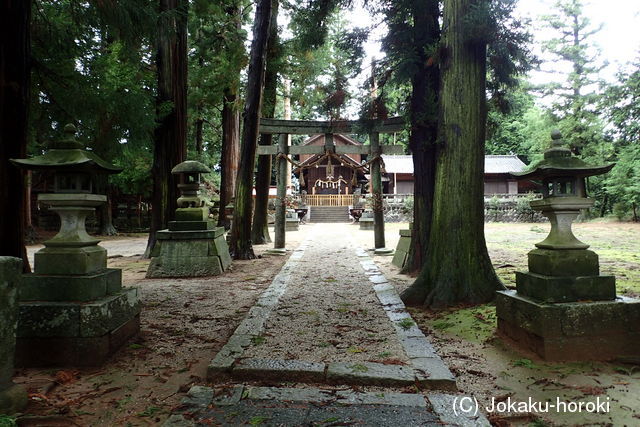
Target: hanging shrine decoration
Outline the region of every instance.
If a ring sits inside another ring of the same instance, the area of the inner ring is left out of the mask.
[[[381,172],[385,174],[384,161],[380,155],[376,155],[370,160],[360,165],[356,166],[344,163],[338,155],[332,152],[327,152],[315,161],[307,165],[303,165],[293,160],[283,153],[279,153],[276,157],[277,159],[284,158],[296,168],[300,169],[300,176],[299,181],[301,186],[305,186],[304,174],[303,171],[310,168],[319,166],[325,159],[328,161],[327,170],[327,178],[333,178],[333,166],[332,159],[336,159],[341,165],[349,168],[353,171],[351,183],[353,187],[357,186],[357,170],[365,170],[370,165],[375,162],[380,162],[381,166]],[[338,188],[340,181],[347,183],[341,176],[337,181],[325,181],[317,180],[315,184],[317,186],[319,181],[327,184],[331,182],[337,184],[337,187],[323,187],[326,188]]]
[[[343,183],[346,185],[348,184],[346,180],[344,180],[341,175],[336,181],[330,180],[323,180],[317,179],[314,185],[314,186],[322,188],[336,189],[340,189],[340,184]],[[333,178],[333,176],[329,176],[326,178]]]

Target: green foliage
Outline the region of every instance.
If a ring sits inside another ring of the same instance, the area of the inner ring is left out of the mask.
[[[635,144],[620,149],[617,164],[605,179],[605,184],[606,191],[618,201],[614,206],[614,214],[620,217],[624,217],[626,212],[632,212],[634,221],[638,221],[638,216],[637,209],[640,204],[640,145],[637,141]]]
[[[0,427],[13,427],[17,426],[16,418],[8,415],[0,414]]]
[[[543,23],[554,35],[544,43],[543,49],[553,56],[552,66],[554,70],[560,69],[559,65],[565,64],[571,66],[571,71],[563,75],[564,81],[547,84],[543,89],[543,93],[554,98],[552,109],[553,115],[559,122],[559,127],[574,153],[591,155],[603,140],[603,124],[598,117],[596,105],[600,95],[593,87],[598,81],[598,73],[605,66],[596,61],[600,54],[591,41],[592,36],[599,31],[599,27],[594,28],[589,19],[584,15],[582,0],[558,0],[555,5],[556,13],[543,17]]]
[[[32,83],[32,101],[29,127],[31,152],[39,152],[48,142],[59,138],[63,124],[70,122],[75,123],[79,130],[79,139],[109,161],[118,159],[118,163],[128,169],[130,165],[122,159],[135,159],[136,155],[122,156],[123,149],[137,151],[149,146],[155,124],[155,106],[154,99],[155,77],[152,69],[151,30],[155,24],[155,4],[150,1],[121,1],[118,8],[107,7],[103,2],[85,3],[72,0],[35,2],[35,10],[32,19],[32,50],[33,60]]]
[[[318,23],[324,30],[308,25],[308,20],[302,28],[298,23],[298,14],[307,15],[302,9],[289,5],[293,14],[290,28],[294,34],[293,38],[282,43],[289,60],[284,72],[287,78],[291,80],[291,89],[292,111],[297,119],[341,118],[352,99],[348,86],[348,81],[360,73],[364,53],[363,44],[368,36],[368,30],[361,28],[348,29],[341,16],[329,14],[322,17],[323,21]],[[300,42],[308,36],[309,27],[314,27],[313,41],[306,44]],[[324,33],[322,43],[315,38]]]

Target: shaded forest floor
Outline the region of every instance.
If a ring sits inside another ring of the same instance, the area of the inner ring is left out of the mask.
[[[139,286],[143,304],[141,334],[123,348],[104,367],[87,369],[19,369],[14,380],[27,386],[32,396],[25,416],[19,419],[21,425],[157,425],[164,420],[193,384],[205,384],[206,365],[223,345],[261,293],[270,283],[287,258],[269,255],[255,261],[235,261],[231,271],[217,278],[157,280],[144,279],[148,261],[136,256],[110,258],[109,266],[123,269],[124,284]],[[611,398],[610,414],[583,414],[576,416],[542,414],[543,419],[562,425],[571,424],[636,425],[640,411],[640,369],[637,365],[620,363],[545,363],[531,355],[516,352],[495,336],[495,309],[491,304],[436,312],[412,309],[411,314],[426,334],[430,335],[441,356],[457,376],[458,386],[462,392],[475,395],[484,407],[493,397],[540,401],[560,396],[563,400],[587,397]],[[602,274],[616,274],[618,292],[630,296],[640,296],[640,224],[614,223],[585,223],[575,225],[575,234],[600,255]],[[487,242],[496,270],[507,286],[513,285],[513,271],[526,268],[526,253],[547,234],[549,224],[486,224]],[[397,269],[390,265],[391,257],[374,257],[387,277],[400,291],[411,283],[411,278],[397,273]],[[493,418],[497,425],[519,424],[526,425],[537,418],[533,415]],[[373,231],[361,231],[353,225],[353,239],[365,248],[373,247]],[[402,224],[387,224],[387,247],[395,247]],[[300,232],[287,233],[287,247],[294,249],[304,237],[305,225]],[[258,253],[270,248],[270,244],[255,247]]]

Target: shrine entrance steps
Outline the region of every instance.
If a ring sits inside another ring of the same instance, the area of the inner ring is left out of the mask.
[[[310,215],[309,222],[318,223],[340,223],[349,222],[349,213],[348,206],[310,206]]]
[[[457,394],[456,380],[431,343],[407,312],[393,284],[388,281],[369,253],[357,246],[351,233],[360,232],[347,223],[325,228],[320,224],[307,227],[307,237],[291,254],[288,260],[222,348],[213,357],[207,369],[207,386],[194,386],[164,426],[219,425],[243,425],[248,424],[297,426],[304,425],[439,426],[443,425],[490,426],[482,413],[467,414],[456,411],[456,402],[462,395]]]

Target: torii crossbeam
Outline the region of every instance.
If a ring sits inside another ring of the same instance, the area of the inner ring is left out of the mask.
[[[384,154],[401,154],[405,151],[402,145],[379,145],[379,133],[392,133],[401,131],[405,129],[405,120],[401,117],[394,117],[386,120],[379,120],[375,119],[351,121],[342,120],[336,121],[300,121],[296,120],[260,119],[260,134],[279,134],[279,141],[277,146],[257,146],[257,155],[322,154],[328,153],[343,154],[366,154],[374,158]],[[392,252],[385,248],[384,223],[382,199],[382,188],[380,161],[374,161],[371,165],[372,192],[374,219],[374,240],[376,253],[383,254]],[[277,201],[276,205],[274,250],[282,253],[285,249],[286,179],[287,159],[281,156],[277,160]],[[371,145],[365,146],[335,146],[333,142],[333,134],[352,134],[355,133],[368,133]],[[325,146],[288,146],[287,141],[290,134],[312,135],[317,134],[325,134]]]

